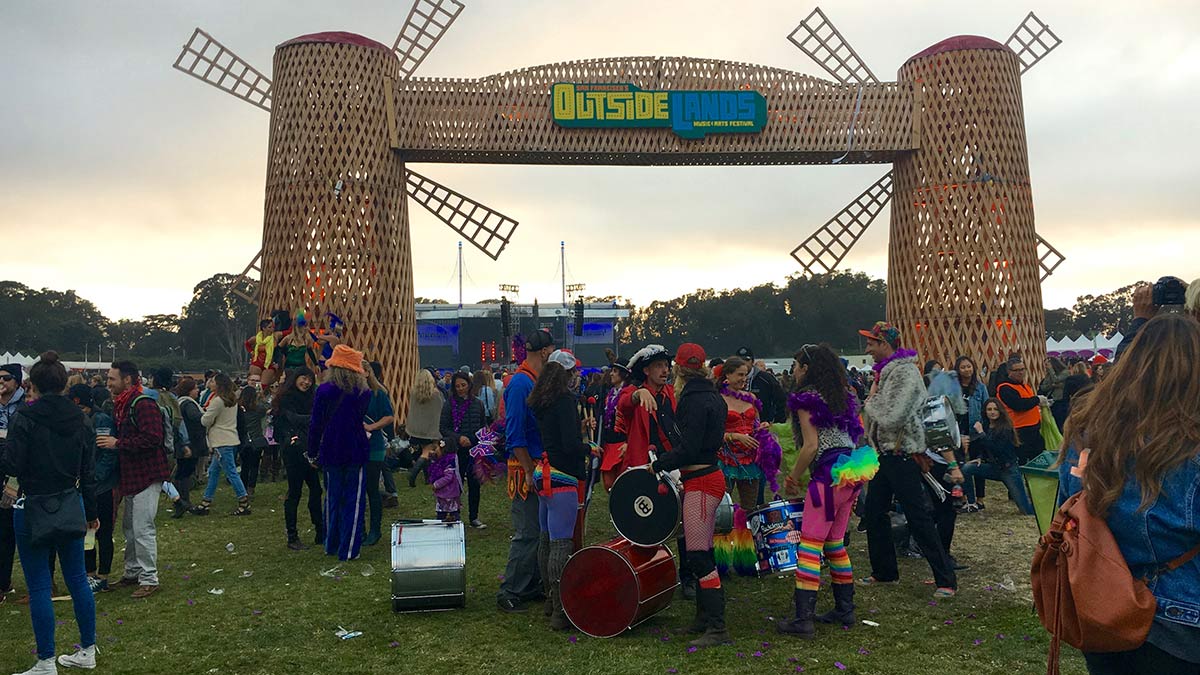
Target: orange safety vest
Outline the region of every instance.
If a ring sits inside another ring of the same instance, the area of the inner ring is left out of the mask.
[[[1014,428],[1022,428],[1041,425],[1041,415],[1040,406],[1036,406],[1029,410],[1023,411],[1016,411],[1004,404],[1001,397],[1001,403],[1005,410],[1011,418]],[[1002,383],[997,388],[997,398],[1002,387],[1012,387],[1023,398],[1029,398],[1037,395],[1030,384],[1019,385],[1011,383]]]

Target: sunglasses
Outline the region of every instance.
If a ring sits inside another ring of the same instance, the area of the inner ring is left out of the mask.
[[[0,375],[0,382],[6,382],[15,380],[14,376],[8,375]]]

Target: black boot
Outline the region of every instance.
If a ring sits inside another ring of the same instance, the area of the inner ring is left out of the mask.
[[[703,607],[703,611],[707,619],[707,626],[703,635],[689,643],[690,646],[702,648],[728,644],[734,642],[726,630],[725,619],[725,603],[724,592],[722,588],[702,588],[697,589],[697,605]]]
[[[777,630],[782,633],[811,640],[815,635],[815,628],[813,622],[817,595],[816,591],[801,590],[797,589],[794,593],[794,601],[796,609],[795,619],[785,620],[777,622]]]
[[[853,627],[856,623],[854,597],[855,591],[853,582],[844,584],[833,584],[832,588],[835,604],[834,609],[824,614],[814,617],[817,622],[828,624],[839,623],[845,627]]]
[[[694,601],[696,597],[697,584],[694,572],[688,562],[688,555],[685,546],[685,542],[683,538],[677,538],[677,546],[679,562],[679,571],[678,575],[681,594],[685,600]],[[694,632],[703,632],[702,628]]]
[[[174,511],[171,518],[176,519],[181,519],[187,511],[188,509],[182,499],[174,501]]]
[[[408,477],[408,481],[410,488],[415,488],[417,477],[422,470],[427,467],[429,463],[427,459],[422,458],[415,461],[409,470]]]
[[[709,622],[709,618],[703,603],[696,601],[696,609],[694,621],[688,627],[681,629],[682,633],[697,635],[705,633],[707,630]],[[697,591],[693,590],[693,596]]]
[[[553,613],[553,604],[550,589],[550,582],[551,578],[549,570],[549,564],[551,544],[548,532],[541,532],[539,539],[538,552],[538,561],[539,573],[541,578],[545,600],[543,610],[543,616],[550,617]]]
[[[550,617],[550,626],[552,630],[569,630],[572,626],[564,611],[560,594],[560,582],[563,571],[569,558],[574,551],[574,543],[572,539],[550,541],[550,553],[548,563],[548,570],[550,578],[549,589],[549,594],[552,604],[552,613]]]

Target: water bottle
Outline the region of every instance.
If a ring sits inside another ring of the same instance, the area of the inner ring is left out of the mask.
[[[85,551],[90,551],[96,549],[96,536],[97,530],[89,527],[86,532],[84,540],[84,545]]]

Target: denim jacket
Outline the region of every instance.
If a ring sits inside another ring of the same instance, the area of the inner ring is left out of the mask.
[[[1164,477],[1159,498],[1144,511],[1139,510],[1142,498],[1140,489],[1130,467],[1123,492],[1110,508],[1106,520],[1134,578],[1148,578],[1148,585],[1157,600],[1156,622],[1168,622],[1200,630],[1200,555],[1174,571],[1151,578],[1154,569],[1171,561],[1200,543],[1200,456],[1194,456]],[[1074,447],[1068,449],[1068,459],[1060,467],[1059,504],[1082,489],[1082,479],[1072,474],[1080,458]]]
[[[968,426],[974,434],[974,425],[983,420],[983,409],[988,397],[987,389],[982,381],[977,381],[973,392],[968,393],[964,390],[964,396],[966,396],[968,405]]]

